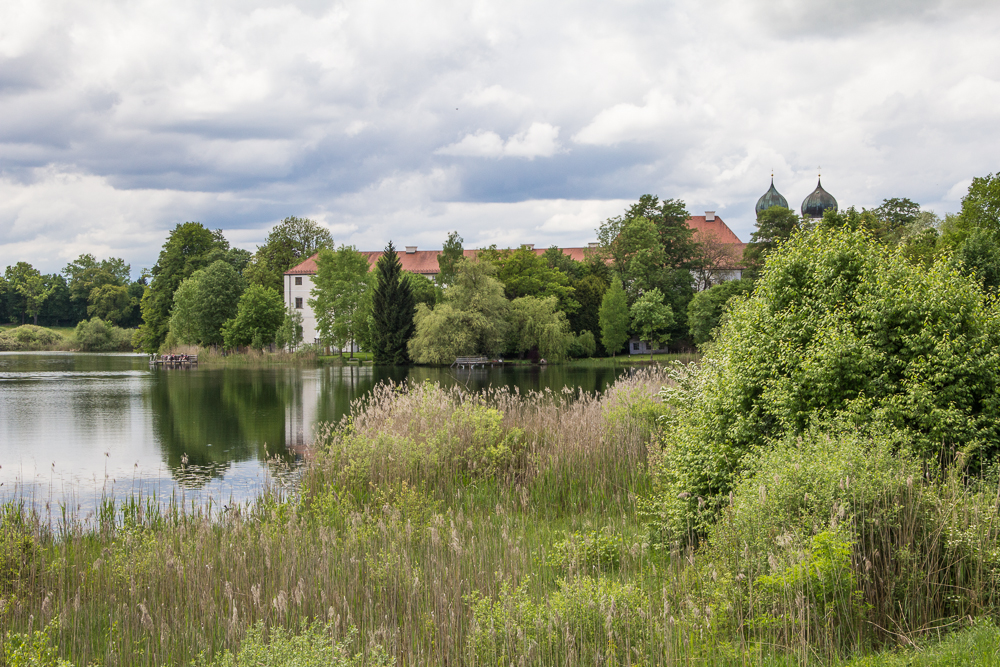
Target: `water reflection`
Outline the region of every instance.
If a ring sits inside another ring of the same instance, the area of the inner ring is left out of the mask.
[[[601,392],[621,371],[605,368],[549,367],[459,370],[432,368],[375,368],[371,367],[150,369],[144,356],[55,353],[0,353],[0,499],[17,492],[57,501],[70,495],[130,492],[137,489],[167,497],[179,490],[218,498],[248,499],[273,477],[274,461],[286,469],[295,467],[307,453],[319,423],[339,421],[356,401],[382,382],[432,381],[473,391],[492,386],[512,386],[523,392],[569,387]]]
[[[213,477],[223,475],[231,463],[250,460],[264,460],[269,454],[285,455],[285,409],[297,397],[301,400],[301,384],[293,369],[194,369],[159,369],[151,372],[149,387],[143,395],[152,419],[152,427],[163,453],[163,461],[175,475],[188,484],[203,484]]]

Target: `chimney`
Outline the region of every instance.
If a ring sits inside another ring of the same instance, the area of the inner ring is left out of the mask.
[[[417,246],[405,246],[405,253],[408,254],[415,254],[417,251]]]
[[[527,249],[528,250],[533,250],[534,248],[534,244],[523,244],[522,247]]]
[[[705,211],[705,215],[706,221],[714,221],[716,217],[715,215],[715,211]]]
[[[591,249],[595,249],[599,247],[599,243],[595,242],[589,242],[588,244],[588,248]]]

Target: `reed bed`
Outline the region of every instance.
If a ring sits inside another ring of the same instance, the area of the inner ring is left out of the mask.
[[[883,554],[940,548],[952,569],[964,567],[963,587],[985,589],[996,551],[996,532],[986,491],[956,492],[954,504],[933,504],[942,488],[920,478],[905,488],[924,488],[921,515],[845,513],[840,524],[899,518],[902,527],[935,517],[954,517],[924,541],[910,528],[882,528],[825,538],[831,517],[797,514],[805,529],[788,538],[776,530],[794,494],[774,480],[769,496],[747,482],[757,505],[737,495],[722,527],[701,549],[677,544],[666,550],[651,547],[638,507],[651,488],[647,461],[664,407],[657,394],[668,375],[658,367],[638,370],[599,395],[567,391],[521,394],[504,388],[472,393],[431,384],[384,385],[355,405],[349,418],[323,428],[319,448],[293,498],[267,492],[251,504],[213,508],[165,506],[147,499],[106,500],[90,522],[53,519],[20,502],[4,506],[0,528],[0,625],[6,634],[3,664],[53,664],[59,655],[77,665],[329,665],[642,665],[835,664],[892,641],[893,632],[919,644],[921,632],[991,613],[992,598],[932,609],[922,618],[897,614],[892,605],[917,606],[921,598],[888,591],[870,571],[898,583],[904,569],[943,564],[940,560],[888,565]],[[859,508],[874,497],[895,508],[895,500],[857,483],[839,499],[855,497]],[[888,639],[860,630],[883,616],[898,620]],[[928,574],[941,580],[939,598],[969,598],[968,591],[943,588],[956,579]],[[988,622],[976,627],[976,647],[1000,636]],[[856,642],[829,639],[863,635],[874,639]]]

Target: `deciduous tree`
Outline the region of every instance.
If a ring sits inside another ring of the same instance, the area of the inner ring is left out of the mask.
[[[324,227],[313,220],[291,216],[286,218],[270,230],[264,244],[258,248],[243,270],[244,275],[248,282],[277,290],[279,294],[283,294],[283,273],[305,260],[323,248],[333,249],[334,242],[330,232]]]
[[[793,211],[781,206],[774,206],[762,212],[757,221],[757,228],[752,234],[750,242],[745,246],[743,257],[744,270],[743,277],[753,280],[759,275],[764,265],[767,255],[775,250],[780,243],[788,239],[801,225],[801,218]]]
[[[630,308],[630,316],[633,329],[638,335],[640,339],[648,343],[652,349],[669,340],[669,331],[674,321],[674,315],[669,305],[664,302],[664,297],[659,289],[654,288],[642,294]]]
[[[558,309],[558,300],[553,296],[542,298],[526,296],[512,300],[510,312],[511,329],[508,349],[522,356],[525,352],[535,352],[543,358],[554,361],[564,358],[570,345],[575,337],[571,334],[565,313]]]
[[[463,240],[456,230],[449,234],[441,252],[438,256],[439,272],[436,278],[438,285],[443,287],[452,284],[458,262],[464,258],[463,244]]]
[[[626,294],[619,279],[615,276],[612,280],[611,285],[605,293],[600,307],[599,318],[601,333],[601,340],[604,348],[614,356],[621,349],[623,344],[628,340],[630,317]]]
[[[129,294],[129,288],[125,285],[104,284],[91,290],[88,298],[89,304],[87,308],[88,317],[95,317],[114,325],[118,325],[130,315],[132,309],[135,304]]]
[[[219,259],[204,269],[196,272],[182,283],[175,294],[170,326],[170,330],[179,343],[206,345],[219,345],[223,343],[222,326],[237,313],[237,305],[245,287],[245,281],[227,261]]]
[[[144,293],[141,304],[143,320],[137,339],[145,351],[152,353],[157,351],[168,333],[174,293],[184,279],[208,265],[213,251],[225,252],[229,248],[220,230],[213,232],[197,222],[187,222],[176,226],[171,232],[151,272],[152,278],[150,284]]]
[[[342,246],[335,251],[321,249],[317,257],[317,272],[312,280],[314,285],[308,302],[315,313],[321,340],[324,345],[332,345],[341,350],[349,344],[353,358],[353,345],[358,337],[359,320],[365,313],[359,311],[367,284],[366,280],[369,270],[368,259],[352,246]]]
[[[260,349],[274,343],[277,331],[284,321],[285,309],[281,295],[275,290],[251,284],[240,297],[236,316],[225,323],[222,329],[223,338],[225,347],[231,349],[250,346]]]
[[[753,282],[748,279],[727,281],[695,294],[688,307],[688,328],[694,343],[700,346],[711,340],[713,335],[713,331],[718,327],[730,299],[749,293],[752,289]]]
[[[496,268],[487,261],[464,259],[457,264],[453,284],[444,290],[444,302],[438,304],[432,309],[423,304],[417,306],[415,318],[416,331],[408,346],[412,359],[418,363],[451,363],[459,356],[483,355],[494,358],[504,350],[510,326],[509,318],[510,304],[505,297],[502,284],[494,277]]]

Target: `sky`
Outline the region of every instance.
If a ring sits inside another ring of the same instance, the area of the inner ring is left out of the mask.
[[[81,253],[125,258],[135,274],[152,265],[173,226],[192,220],[223,231],[233,245],[253,251],[274,224],[290,215],[312,218],[329,228],[336,242],[376,251],[388,243],[439,249],[450,230],[458,231],[467,246],[579,246],[595,240],[598,225],[647,193],[683,200],[693,215],[714,209],[745,242],[754,230],[754,205],[772,178],[794,209],[815,188],[818,173],[841,206],[875,207],[886,197],[906,197],[939,214],[956,211],[972,177],[1000,171],[1000,4],[994,0],[878,0],[482,1],[360,2],[202,0],[5,0],[0,5],[0,267],[26,260],[44,272],[58,271]]]

